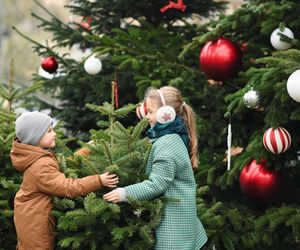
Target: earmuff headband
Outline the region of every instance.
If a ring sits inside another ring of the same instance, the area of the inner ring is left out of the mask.
[[[163,106],[166,106],[166,103],[163,95],[161,91],[162,90],[157,89],[159,90],[157,90],[160,96],[160,98],[162,102]]]
[[[160,96],[161,101],[163,105],[163,106],[159,108],[156,112],[156,118],[159,123],[164,124],[174,121],[175,117],[176,117],[176,113],[173,107],[166,105],[166,102],[162,92],[159,90],[157,90]]]

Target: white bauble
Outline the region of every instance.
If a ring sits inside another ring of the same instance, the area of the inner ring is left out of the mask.
[[[291,46],[291,44],[287,42],[281,40],[281,36],[278,33],[284,34],[285,35],[292,39],[294,39],[294,35],[292,31],[289,28],[285,27],[282,32],[279,28],[278,28],[273,31],[270,38],[270,41],[273,47],[278,50],[285,50],[290,48]]]
[[[291,98],[297,102],[300,102],[300,70],[297,70],[291,74],[288,79],[287,84],[287,91]]]
[[[84,66],[85,71],[89,74],[93,75],[97,74],[101,71],[102,67],[102,64],[100,60],[93,55],[91,56],[85,61]]]

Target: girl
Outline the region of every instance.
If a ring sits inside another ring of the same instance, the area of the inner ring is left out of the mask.
[[[173,198],[179,201],[167,203],[161,223],[156,229],[156,241],[155,250],[197,250],[201,248],[207,240],[207,236],[203,227],[197,216],[196,203],[196,186],[192,168],[196,168],[198,163],[197,148],[197,139],[195,115],[191,108],[184,102],[179,90],[173,87],[165,86],[158,90],[152,89],[146,92],[145,99],[147,110],[146,117],[152,127],[146,132],[153,144],[146,167],[146,172],[149,178],[143,182],[116,189],[104,195],[105,200],[115,203],[125,201],[130,197],[141,200],[148,200],[162,195]]]

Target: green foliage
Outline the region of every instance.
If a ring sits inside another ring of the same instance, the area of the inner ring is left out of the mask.
[[[20,176],[16,175],[12,167],[9,155],[13,138],[15,134],[14,131],[14,121],[15,117],[14,114],[10,112],[5,109],[1,108],[0,111],[0,152],[0,226],[0,249],[11,249],[12,245],[16,246],[16,239],[14,226],[13,221],[13,200],[15,193],[19,186],[20,180]]]
[[[28,88],[15,88],[13,79],[14,75],[14,70],[13,59],[10,64],[10,77],[7,82],[1,82],[0,85],[0,159],[0,235],[0,249],[15,249],[16,243],[16,235],[13,220],[14,197],[19,187],[22,180],[21,175],[14,170],[10,158],[10,152],[12,143],[15,136],[15,122],[16,116],[14,108],[17,108],[20,103],[25,97],[34,92],[42,86],[39,83],[35,84]]]
[[[132,200],[128,203],[118,205],[109,203],[103,200],[102,195],[110,190],[108,188],[104,188],[94,193],[92,193],[83,198],[77,198],[73,202],[66,199],[56,199],[56,208],[53,213],[58,218],[57,235],[59,247],[63,249],[99,249],[100,245],[102,249],[151,249],[155,243],[154,233],[154,229],[159,224],[164,206],[164,201],[158,198],[150,201],[140,201]],[[145,139],[141,139],[141,134],[149,124],[146,120],[142,120],[134,127],[125,128],[117,119],[125,116],[136,107],[130,104],[119,109],[114,109],[113,105],[106,102],[101,106],[89,104],[87,106],[96,112],[108,117],[107,126],[97,130],[91,130],[91,136],[93,143],[85,145],[92,151],[88,156],[74,156],[73,160],[63,161],[67,164],[65,171],[75,177],[81,177],[96,173],[100,174],[107,171],[117,174],[120,180],[119,186],[123,186],[135,183],[144,180],[145,165],[148,155],[150,147],[150,143]],[[65,158],[60,154],[62,160]]]
[[[299,142],[298,133],[299,105],[290,98],[286,90],[287,80],[294,71],[300,68],[299,61],[299,35],[298,29],[300,20],[296,10],[299,6],[298,1],[249,1],[243,7],[237,10],[231,15],[223,16],[218,20],[210,22],[207,27],[209,31],[205,34],[201,33],[186,45],[179,58],[182,58],[199,46],[203,46],[207,41],[223,36],[239,44],[246,41],[248,47],[243,53],[243,66],[238,76],[226,82],[222,87],[227,107],[225,117],[231,116],[233,139],[232,145],[243,149],[237,155],[233,155],[230,172],[225,170],[225,142],[222,148],[215,145],[213,152],[207,147],[200,151],[200,168],[195,172],[196,179],[199,184],[208,184],[211,188],[207,194],[205,201],[211,201],[206,207],[212,207],[217,203],[221,210],[215,211],[214,216],[218,215],[222,218],[214,232],[209,223],[204,221],[210,239],[207,249],[268,249],[299,249],[299,232],[298,221],[299,199],[289,191],[298,193],[299,189],[296,184],[299,177],[299,160],[298,156]],[[273,202],[258,203],[241,192],[239,185],[239,173],[253,159],[258,159],[266,158],[268,167],[282,172],[285,178],[285,182],[281,189],[281,193],[274,197]],[[282,154],[275,155],[265,150],[262,140],[264,132],[270,127],[277,127],[282,126],[288,130],[292,138],[292,144],[288,151]],[[292,49],[281,51],[274,51],[270,43],[270,36],[273,30],[283,24],[293,30],[296,39],[292,40]],[[252,110],[246,107],[243,101],[243,95],[252,88],[258,92],[260,97],[260,108]],[[221,134],[215,133],[222,136],[226,135],[227,130],[225,129]],[[233,85],[235,89],[226,87],[225,85]],[[214,137],[214,143],[219,139]],[[226,141],[225,136],[222,141]],[[292,226],[291,221],[295,222]]]
[[[158,87],[170,83],[176,87],[185,81],[196,86],[201,82],[201,75],[198,70],[197,55],[193,54],[184,62],[177,59],[183,45],[188,42],[195,33],[196,25],[189,24],[188,18],[192,16],[199,21],[201,17],[207,17],[212,13],[216,14],[223,10],[225,6],[223,2],[191,0],[185,12],[170,10],[162,14],[159,10],[170,2],[166,0],[145,2],[117,0],[112,5],[110,1],[97,1],[93,4],[88,1],[74,0],[67,5],[76,22],[64,23],[37,1],[37,5],[45,12],[45,16],[32,15],[41,22],[40,27],[53,34],[53,46],[44,45],[21,33],[16,27],[13,28],[22,36],[33,43],[33,50],[40,56],[56,55],[59,65],[59,74],[55,74],[53,79],[45,79],[35,74],[34,80],[42,82],[44,86],[43,90],[62,102],[57,106],[50,105],[40,100],[33,99],[27,100],[27,104],[42,109],[47,108],[52,110],[52,115],[65,122],[65,126],[69,132],[84,140],[88,136],[87,132],[91,129],[95,129],[99,117],[85,106],[85,103],[99,104],[109,100],[108,94],[110,87],[107,83],[117,75],[119,93],[127,93],[119,96],[119,102],[121,106],[130,102],[135,103],[142,97],[146,88],[151,85]],[[78,45],[83,50],[90,49],[101,59],[103,66],[102,70],[99,74],[91,76],[86,73],[83,68],[85,58],[78,61],[57,52],[57,47],[70,48],[74,45]],[[90,30],[82,27],[80,19],[84,21],[90,17]],[[135,118],[130,116],[124,120],[125,124],[131,124]],[[188,87],[187,96],[191,96],[195,89]],[[176,20],[183,23],[183,26],[174,25]],[[77,117],[81,117],[79,123]]]

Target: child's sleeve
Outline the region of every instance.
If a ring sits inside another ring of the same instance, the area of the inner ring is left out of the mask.
[[[90,154],[91,152],[91,150],[86,147],[83,147],[81,148],[74,153],[76,155],[86,156]]]
[[[126,195],[128,197],[132,197],[139,200],[148,200],[159,196],[165,193],[165,191],[169,188],[173,181],[175,176],[175,170],[176,166],[175,162],[172,158],[165,156],[160,156],[155,159],[152,166],[152,170],[150,174],[148,179],[140,183],[135,184],[125,187]]]
[[[83,147],[81,148],[74,153],[75,155],[79,155],[86,156],[90,154],[91,152],[91,150],[87,147]],[[94,145],[94,141],[92,140],[87,143],[87,144]]]
[[[51,195],[63,197],[67,197],[72,198],[78,196],[82,196],[97,190],[101,188],[101,180],[98,174],[81,178],[76,179],[68,178],[62,173],[58,169],[56,165],[52,163],[48,164],[50,165],[45,165],[40,167],[39,171],[36,173],[32,173],[36,180],[38,188],[41,192],[47,193]]]

